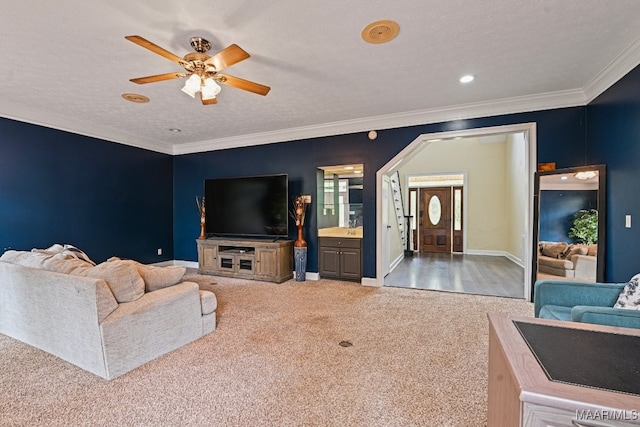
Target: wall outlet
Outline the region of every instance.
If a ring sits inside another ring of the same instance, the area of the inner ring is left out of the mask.
[[[160,248],[158,248],[157,253],[157,255],[162,255],[162,249]]]
[[[626,215],[625,218],[625,227],[627,228],[631,228],[631,215]]]

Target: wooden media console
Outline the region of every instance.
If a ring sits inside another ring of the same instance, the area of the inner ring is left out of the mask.
[[[212,237],[212,238],[197,240],[199,273],[281,283],[293,277],[293,240],[256,240]]]

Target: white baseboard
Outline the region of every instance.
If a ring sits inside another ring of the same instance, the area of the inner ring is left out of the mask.
[[[196,270],[199,266],[198,262],[196,261],[173,260],[172,260],[168,260],[170,261],[165,261],[157,263],[152,264],[158,266],[184,266],[190,268],[196,268]]]
[[[519,258],[510,253],[505,253],[505,257],[506,257],[513,262],[523,268],[525,267],[523,260],[522,260]]]
[[[361,280],[361,285],[366,286],[376,287],[380,287],[383,285],[375,278],[371,278],[363,277]]]
[[[478,250],[468,249],[465,254],[473,255],[494,256],[502,256],[507,258],[511,261],[520,266],[524,268],[524,263],[521,259],[517,257],[512,254],[505,251],[485,250]]]
[[[485,250],[467,249],[464,253],[464,254],[473,255],[494,256],[506,256],[504,251],[489,250]]]
[[[389,269],[390,272],[394,270],[397,265],[401,263],[404,258],[404,252],[403,252],[390,264]]]
[[[306,272],[305,276],[305,280],[316,281],[318,281],[320,278],[319,273],[313,272]],[[295,280],[296,277],[296,273],[297,272],[293,271],[293,276]]]

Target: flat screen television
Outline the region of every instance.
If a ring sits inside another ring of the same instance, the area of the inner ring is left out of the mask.
[[[283,174],[272,175],[214,179],[206,179],[204,183],[204,190],[206,209],[206,228],[207,236],[225,236],[281,237],[286,238],[288,234],[289,203],[288,196],[288,174]]]

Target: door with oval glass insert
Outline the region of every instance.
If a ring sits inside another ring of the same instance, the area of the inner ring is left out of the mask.
[[[420,188],[419,232],[420,234],[420,251],[425,252],[451,253],[451,187]]]

